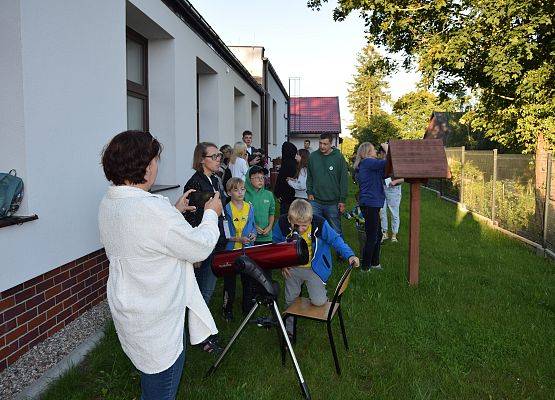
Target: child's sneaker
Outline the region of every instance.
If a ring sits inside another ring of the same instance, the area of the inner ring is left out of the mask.
[[[382,268],[381,264],[379,264],[375,266],[371,266],[370,269],[375,270],[382,270]]]
[[[382,234],[382,236],[381,243],[386,242],[384,241],[388,239],[388,233],[387,231],[383,231]]]
[[[398,242],[398,240],[396,234],[392,234],[391,238],[391,242],[395,242],[394,243]]]

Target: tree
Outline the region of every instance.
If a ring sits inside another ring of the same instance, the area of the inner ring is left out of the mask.
[[[352,135],[357,139],[359,143],[368,142],[375,144],[386,142],[390,139],[394,139],[399,138],[399,130],[393,117],[386,113],[383,112],[378,114],[370,116],[366,125],[357,128],[352,131]]]
[[[391,64],[381,56],[371,44],[367,44],[357,56],[357,64],[353,82],[349,83],[348,97],[347,95],[349,108],[353,116],[353,121],[350,128],[355,129],[365,126],[368,122],[371,116],[383,112],[382,108],[382,104],[389,101],[388,85],[385,78],[391,69]]]
[[[478,101],[468,118],[472,126],[483,130],[485,134],[508,147],[527,152],[535,151],[537,160],[545,160],[547,152],[555,143],[555,32],[554,28],[555,2],[548,0],[377,0],[340,0],[333,14],[335,20],[344,20],[352,11],[359,10],[365,21],[369,41],[382,46],[394,53],[403,52],[405,56],[403,64],[407,67],[417,62],[427,86],[438,91],[441,98],[470,90]],[[545,170],[537,162],[536,177],[537,219],[542,220],[543,199],[545,199]],[[318,9],[324,0],[308,0],[309,7]]]
[[[431,116],[434,111],[438,111],[439,100],[437,96],[425,89],[405,94],[396,101],[393,106],[393,112],[398,122],[399,130],[399,134],[402,139],[420,139],[423,137]]]
[[[403,63],[406,67],[417,62],[425,83],[438,92],[442,100],[448,95],[460,94],[470,89],[479,102],[472,116],[472,124],[483,129],[485,133],[502,143],[525,151],[542,150],[541,146],[555,142],[555,84],[555,62],[553,16],[555,12],[555,2],[544,0],[446,0],[439,1],[421,0],[339,0],[333,15],[335,20],[344,20],[349,13],[358,9],[365,20],[369,41],[383,46],[393,53],[400,52],[406,54]],[[318,9],[324,0],[310,0],[308,6]]]

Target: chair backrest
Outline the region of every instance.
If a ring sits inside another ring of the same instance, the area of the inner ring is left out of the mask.
[[[332,300],[330,308],[328,314],[328,321],[333,317],[334,310],[337,303],[340,303],[343,294],[349,285],[351,274],[354,266],[350,265],[345,271],[342,276],[335,290]]]

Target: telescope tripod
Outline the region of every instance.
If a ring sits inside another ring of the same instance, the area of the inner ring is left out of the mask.
[[[282,353],[282,360],[286,360],[284,353],[285,349],[281,344],[282,337],[286,344],[292,359],[295,370],[300,386],[302,394],[307,400],[311,399],[307,384],[305,382],[290,341],[288,336],[278,307],[274,297],[267,295],[265,296],[257,296],[256,301],[252,308],[226,346],[215,362],[210,368],[205,375],[205,378],[213,374],[221,363],[231,348],[235,341],[240,335],[252,316],[260,305],[266,306],[277,321],[276,329],[280,340],[280,349]]]

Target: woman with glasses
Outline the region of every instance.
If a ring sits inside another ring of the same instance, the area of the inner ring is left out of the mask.
[[[225,195],[220,191],[219,182],[215,174],[219,170],[222,154],[214,143],[206,142],[200,142],[195,146],[193,157],[193,168],[195,172],[185,185],[184,192],[188,191],[192,189],[198,192],[216,192],[220,193],[220,198],[225,199]],[[199,264],[194,270],[197,281],[202,295],[207,305],[209,305],[216,283],[216,277],[212,272],[211,267],[212,253],[211,255]],[[186,220],[194,227],[200,225],[204,211],[203,207],[197,206],[196,210],[184,214]],[[224,223],[223,216],[219,216],[218,223],[220,234],[219,239],[215,249],[217,251],[224,249],[226,242],[223,224]],[[205,351],[211,352],[215,350],[218,351],[219,347],[215,338],[211,336],[202,346]]]

